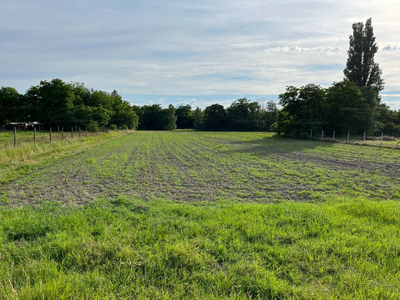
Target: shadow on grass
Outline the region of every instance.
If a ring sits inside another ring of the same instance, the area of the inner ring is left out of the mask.
[[[267,136],[256,139],[243,141],[233,141],[229,143],[234,149],[223,151],[228,154],[231,153],[236,153],[261,154],[265,156],[276,154],[295,152],[319,148],[332,148],[335,143],[324,142],[316,140],[305,140],[279,136]]]

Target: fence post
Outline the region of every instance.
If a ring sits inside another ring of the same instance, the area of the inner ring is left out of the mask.
[[[16,126],[14,126],[14,149],[16,146]]]
[[[324,137],[324,131],[322,131],[322,134],[321,139],[325,138]]]
[[[364,142],[365,142],[366,136],[366,132],[364,132],[363,141]]]
[[[313,132],[311,128],[311,132],[310,137],[312,137],[312,134]]]
[[[333,139],[335,139],[335,131],[333,131]]]
[[[383,133],[382,131],[381,138],[380,149],[382,147],[383,139]]]
[[[34,125],[34,143],[36,146],[36,128]]]
[[[64,128],[62,126],[62,140],[64,140]]]
[[[349,143],[349,133],[348,131],[347,139],[347,143]]]
[[[50,142],[52,142],[52,127],[50,127]]]

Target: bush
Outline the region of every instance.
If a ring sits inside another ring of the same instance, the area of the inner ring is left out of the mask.
[[[308,139],[309,136],[307,132],[301,132],[300,135],[301,139]]]
[[[97,121],[93,121],[92,119],[88,125],[87,123],[87,127],[90,131],[91,132],[99,132],[99,125]]]
[[[120,129],[123,130],[128,130],[129,129],[127,125],[125,124],[121,126]]]
[[[117,130],[117,125],[113,124],[110,125],[111,130]]]

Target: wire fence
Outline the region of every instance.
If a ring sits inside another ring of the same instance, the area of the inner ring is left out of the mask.
[[[58,127],[54,131],[52,127],[47,130],[40,130],[40,131],[35,128],[32,130],[25,130],[17,129],[15,126],[13,130],[6,130],[0,131],[0,149],[3,148],[12,146],[16,147],[19,145],[30,143],[34,143],[33,144],[46,142],[50,143],[58,141],[70,140],[76,138],[82,138],[90,136],[99,134],[101,132],[91,132],[85,128],[84,130],[78,127],[72,129],[66,132],[63,127]]]
[[[378,135],[369,135],[366,133],[354,135],[349,132],[347,134],[339,133],[334,132],[336,131],[328,132],[314,132],[310,131],[310,137],[317,138],[322,141],[331,142],[344,143],[360,145],[366,145],[383,147],[387,147],[400,148],[400,137],[393,136],[392,133],[388,133],[382,132]]]

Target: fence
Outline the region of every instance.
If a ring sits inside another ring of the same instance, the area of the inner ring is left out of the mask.
[[[400,138],[392,136],[391,134],[382,132],[378,137],[378,135],[374,136],[367,135],[365,132],[361,135],[356,135],[348,133],[346,134],[339,134],[335,131],[329,132],[320,131],[322,132],[317,132],[310,131],[310,137],[317,138],[323,141],[328,141],[345,143],[354,144],[369,145],[383,147],[396,147],[400,148]]]
[[[18,130],[15,126],[12,131],[3,131],[4,134],[0,135],[0,148],[7,146],[14,145],[16,148],[18,144],[25,143],[31,143],[35,144],[39,142],[47,142],[60,141],[67,140],[75,138],[81,138],[97,134],[100,132],[90,132],[86,127],[84,131],[79,127],[72,128],[70,131],[64,131],[64,127],[58,127],[54,132],[52,127],[47,130],[42,130],[38,131],[36,127],[32,130]]]

